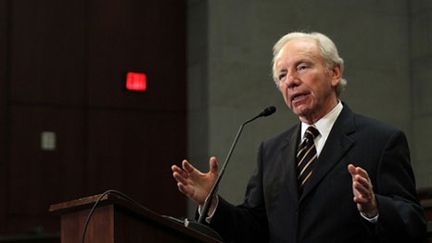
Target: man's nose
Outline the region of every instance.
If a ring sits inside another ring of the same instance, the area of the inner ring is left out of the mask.
[[[301,82],[299,78],[296,73],[289,73],[291,74],[287,74],[287,77],[284,82],[285,82],[288,88],[293,88],[299,86]]]

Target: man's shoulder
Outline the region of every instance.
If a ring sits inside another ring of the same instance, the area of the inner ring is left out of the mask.
[[[263,144],[268,145],[282,144],[280,143],[283,141],[288,141],[293,137],[291,136],[296,136],[299,130],[300,126],[299,124],[296,124],[287,129],[272,136],[268,138],[263,141]]]
[[[352,122],[353,126],[347,125],[342,125],[342,127],[338,127],[348,132],[344,133],[349,136],[353,139],[363,144],[385,144],[389,141],[396,138],[403,138],[403,140],[406,140],[406,136],[404,132],[400,129],[388,123],[360,114],[352,113]]]
[[[390,124],[371,117],[370,117],[360,114],[353,113],[356,128],[361,131],[364,130],[372,131],[380,133],[390,133],[401,132],[401,130],[393,125]]]
[[[398,128],[393,125],[365,115],[353,112],[344,102],[344,107],[338,119],[339,121],[334,124],[340,127],[348,127],[348,129],[353,129],[357,132],[364,132],[382,134],[391,134],[403,132]]]

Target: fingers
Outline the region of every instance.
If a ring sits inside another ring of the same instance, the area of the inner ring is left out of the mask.
[[[188,187],[181,183],[177,183],[177,186],[180,192],[188,196],[192,193],[188,190]]]
[[[188,183],[187,179],[188,178],[184,176],[177,172],[174,172],[173,175],[174,179],[178,182],[176,183],[186,184]]]
[[[202,204],[207,196],[210,189],[213,184],[218,172],[218,165],[217,161],[215,157],[211,157],[209,160],[209,172],[203,173],[190,164],[187,160],[182,160],[181,166],[173,165],[171,167],[173,177],[177,183],[178,190],[196,202]]]
[[[369,195],[372,191],[372,185],[370,181],[369,177],[366,171],[360,167],[355,167],[354,165],[350,164],[348,166],[348,170],[352,177],[353,189],[354,189],[359,193],[363,195]]]
[[[172,165],[171,168],[172,172],[173,172],[172,174],[174,178],[177,182],[182,182],[183,184],[188,176],[188,175],[185,171],[176,165]]]
[[[351,164],[348,165],[348,170],[352,177],[353,176],[355,175],[355,170],[356,172],[355,167],[355,166]]]
[[[173,165],[171,168],[171,169],[173,173],[173,175],[176,173],[182,176],[186,176],[186,173],[180,168],[176,165]]]
[[[192,166],[187,160],[183,160],[182,162],[182,166],[183,170],[187,172],[187,173],[191,173],[196,170],[195,167]]]
[[[372,186],[369,182],[369,179],[361,176],[360,175],[356,175],[354,178],[355,187],[360,191],[358,192],[370,192],[372,188]]]
[[[217,173],[218,171],[218,163],[216,157],[212,156],[209,161],[209,166],[211,174],[212,173]]]
[[[188,184],[188,182],[187,180],[189,175],[188,174],[185,170],[181,168],[176,165],[172,165],[171,167],[172,173],[173,178],[176,180],[179,191],[185,194],[187,193],[186,186],[184,186]],[[184,165],[183,168],[185,167]]]
[[[354,195],[353,200],[357,205],[358,210],[364,213],[368,216],[373,216],[377,215],[377,210],[376,201],[374,193],[372,184],[367,171],[360,167],[357,167],[351,164],[349,164],[347,168],[348,172],[352,175],[352,186]]]
[[[178,190],[182,193],[187,196],[190,196],[193,192],[190,186],[189,187],[190,182],[188,180],[188,174],[186,171],[175,165],[174,164],[171,168],[173,173],[174,174],[172,174],[177,183]]]
[[[359,192],[362,192],[364,188],[368,190],[369,193],[372,189],[372,185],[369,177],[367,171],[360,167],[355,167],[354,165],[350,164],[348,166],[348,170],[352,177],[353,185],[354,188],[356,182],[363,187],[361,187],[357,188],[361,191]]]
[[[348,168],[349,173],[354,177],[355,175],[359,175],[366,178],[369,178],[367,171],[360,167],[357,167],[351,164],[349,164],[347,168]]]
[[[366,171],[360,167],[355,167],[354,165],[350,164],[348,166],[348,170],[352,177],[352,184],[354,192],[354,201],[359,202],[363,202],[364,200],[368,200],[370,199],[373,192],[369,177]]]
[[[188,175],[195,172],[200,173],[202,173],[198,170],[191,164],[186,160],[183,160],[182,163],[182,168],[177,167],[179,166],[173,165],[171,168],[174,174],[174,172],[176,172],[180,174],[181,176],[185,177],[190,176]],[[209,169],[211,173],[217,173],[218,169],[218,163],[216,157],[211,157],[209,161]]]
[[[355,180],[353,183],[353,188],[361,195],[365,197],[368,197],[371,193],[371,187],[366,181],[364,185],[364,183],[359,181],[360,180],[364,179],[362,178],[358,180]]]
[[[357,203],[365,203],[369,202],[372,198],[372,193],[370,186],[367,184],[365,185],[361,183],[358,181],[354,181],[353,183],[353,187],[355,191],[354,196],[354,201]]]

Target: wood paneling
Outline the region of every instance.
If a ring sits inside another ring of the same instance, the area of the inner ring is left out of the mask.
[[[58,1],[54,0],[32,1],[19,1],[11,1],[11,16],[11,55],[10,66],[11,78],[10,83],[11,101],[18,103],[33,103],[82,104],[86,103],[85,90],[85,54],[84,50],[85,36],[84,28],[85,24],[83,1]]]
[[[179,21],[185,21],[184,2],[175,0],[165,1],[142,1],[138,0],[128,1],[132,4],[124,4],[122,0],[110,1],[111,5],[102,0],[95,0],[89,3],[88,29],[89,93],[89,102],[91,106],[134,107],[152,111],[157,110],[184,110],[186,103],[186,88],[185,84],[186,72],[185,48],[177,48],[181,46],[185,47],[185,26],[179,25]],[[148,91],[144,94],[133,94],[124,92],[124,79],[126,71],[136,71],[145,72],[148,77]]]
[[[9,225],[10,230],[19,232],[21,221],[27,221],[25,230],[30,231],[39,226],[44,226],[44,222],[36,223],[39,217],[46,221],[50,219],[47,214],[48,205],[56,202],[73,199],[83,194],[85,190],[85,169],[84,164],[86,160],[85,155],[85,131],[83,111],[79,109],[65,109],[31,106],[27,107],[19,106],[12,106],[11,110],[10,145],[9,177],[8,212],[11,218],[18,218],[23,220],[14,220],[14,225]],[[41,134],[44,130],[56,133],[56,149],[52,151],[41,150]],[[26,216],[33,219],[33,225],[28,225],[29,220],[25,220]],[[56,220],[53,216],[50,221]],[[48,223],[52,226],[53,222]]]
[[[186,200],[177,190],[170,171],[170,164],[186,157],[186,107],[185,0],[157,1],[122,0],[56,1],[0,0],[0,193],[5,196],[0,198],[0,235],[32,231],[57,232],[59,228],[58,217],[48,214],[47,208],[50,204],[101,192],[111,188],[121,190],[156,211],[177,216],[186,215]],[[144,93],[133,93],[125,91],[124,84],[126,71],[142,71],[148,75],[148,91]],[[53,151],[40,150],[41,131],[55,131],[58,147]]]
[[[166,214],[177,215],[185,208],[184,200],[176,191],[176,186],[171,176],[170,165],[184,158],[185,145],[184,144],[186,120],[182,113],[166,112],[159,113],[140,111],[120,111],[91,111],[89,115],[88,133],[89,137],[89,161],[87,169],[89,195],[98,192],[102,192],[108,189],[117,189],[123,191],[153,210]]]
[[[8,190],[8,176],[7,172],[8,168],[7,157],[7,140],[8,136],[7,115],[7,109],[8,92],[7,88],[8,70],[8,16],[9,18],[8,10],[9,6],[7,0],[0,0],[0,195],[6,195]],[[5,231],[6,225],[7,203],[4,196],[0,198],[0,232]]]

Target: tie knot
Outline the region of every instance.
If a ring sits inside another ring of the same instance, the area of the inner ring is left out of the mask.
[[[306,131],[304,135],[305,138],[309,140],[312,140],[313,142],[314,138],[315,138],[320,134],[318,130],[314,127],[313,126],[309,126]]]

